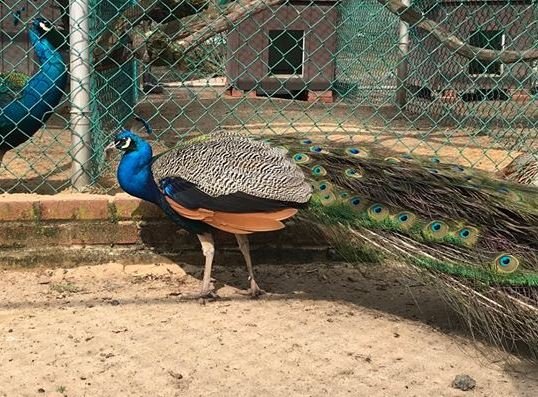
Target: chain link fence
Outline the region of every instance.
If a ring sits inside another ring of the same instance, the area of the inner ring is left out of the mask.
[[[114,173],[117,159],[106,161],[102,150],[115,131],[127,125],[143,134],[143,128],[132,118],[136,114],[148,120],[155,131],[151,139],[156,153],[173,146],[185,136],[221,129],[242,131],[259,136],[288,133],[299,136],[324,135],[329,139],[350,139],[366,145],[384,146],[386,153],[432,158],[496,173],[521,154],[538,155],[538,43],[537,0],[415,0],[409,10],[401,0],[284,1],[274,0],[105,0],[0,0],[0,156],[5,152],[0,169],[0,192],[33,192],[51,195],[72,188],[73,163],[79,164],[89,177],[85,190],[106,193],[117,191]],[[38,113],[39,105],[25,107],[25,111],[46,124],[31,129],[20,114],[11,115],[10,104],[23,99],[36,75],[51,73],[50,60],[38,57],[39,49],[28,37],[36,17],[44,17],[61,30],[65,42],[61,46],[49,38],[53,50],[60,53],[71,79],[60,87],[61,79],[49,79],[50,89],[61,89],[65,95],[49,104],[55,110],[49,119]],[[87,11],[88,33],[86,42],[74,43],[68,39],[85,25],[73,24],[73,2]],[[89,79],[79,79],[68,67],[77,51],[86,46]],[[81,142],[73,117],[88,118],[89,155],[80,156],[77,145]],[[90,92],[87,107],[77,108],[71,100],[78,89]],[[30,79],[14,79],[24,72]]]

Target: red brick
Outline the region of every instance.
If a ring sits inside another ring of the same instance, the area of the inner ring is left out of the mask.
[[[0,222],[7,221],[31,221],[35,219],[34,203],[38,202],[35,195],[19,194],[11,194],[9,195],[4,195],[0,196]]]
[[[244,96],[243,91],[232,87],[229,87],[225,92],[225,97],[240,98]]]
[[[85,222],[83,223],[74,223],[70,224],[71,228],[71,237],[69,245],[109,245],[140,244],[141,242],[139,235],[139,231],[135,222],[122,222],[115,224],[107,222]]]
[[[131,219],[135,216],[136,212],[140,206],[142,200],[131,196],[125,193],[120,193],[113,196],[113,197],[110,203],[113,205],[114,216],[118,219]]]
[[[145,222],[139,225],[140,240],[147,246],[162,246],[173,247],[174,250],[184,248],[186,247],[191,249],[200,247],[199,242],[195,236],[180,228],[170,221],[166,220],[167,221],[151,222]]]
[[[61,194],[53,196],[41,196],[39,202],[40,220],[93,220],[100,219],[102,220],[109,219],[109,211],[108,209],[109,201],[107,196],[103,195],[71,194]]]
[[[531,96],[529,92],[523,89],[514,89],[510,91],[512,101],[518,102],[521,103],[529,102],[531,100]]]
[[[333,103],[334,99],[333,92],[329,90],[330,91],[308,91],[307,100],[310,102],[314,102],[319,101],[325,103]]]
[[[55,246],[64,244],[67,245],[71,242],[70,234],[71,232],[70,228],[62,227],[56,224],[40,225],[28,222],[22,223],[0,223],[0,247],[34,248]]]
[[[444,90],[442,93],[441,99],[443,102],[452,103],[457,101],[458,99],[458,95],[456,91],[451,89],[449,90]]]
[[[84,245],[106,245],[106,246],[131,244],[129,245],[141,244],[140,232],[137,226],[134,222],[115,224],[105,221],[98,222],[79,222],[57,223],[47,223],[39,225],[24,223],[12,223],[0,225],[0,247],[36,248],[43,247],[61,246]]]
[[[140,219],[156,219],[163,218],[164,216],[163,212],[155,205],[133,197],[125,193],[119,193],[114,196],[111,202],[114,208],[115,213],[112,215],[121,220]]]

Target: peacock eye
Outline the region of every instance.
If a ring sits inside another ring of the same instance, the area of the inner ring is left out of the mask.
[[[47,32],[51,30],[52,28],[48,22],[40,22],[39,25],[41,29],[45,32]]]
[[[438,222],[433,222],[431,225],[431,229],[434,231],[438,231],[442,228],[442,224]]]
[[[131,138],[127,137],[128,138],[123,138],[115,140],[115,144],[116,148],[124,150],[128,149],[131,145]]]
[[[469,229],[465,228],[464,228],[460,230],[459,235],[459,236],[463,238],[467,238],[469,237],[471,233],[470,233]]]

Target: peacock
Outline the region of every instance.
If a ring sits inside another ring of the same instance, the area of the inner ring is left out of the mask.
[[[497,177],[508,180],[511,180],[518,183],[538,186],[538,157],[530,153],[522,153],[515,158],[505,167],[497,172]]]
[[[29,26],[29,37],[40,66],[39,71],[30,77],[16,71],[0,74],[0,164],[5,153],[30,139],[45,123],[61,100],[67,81],[67,68],[62,55],[61,50],[65,43],[63,35],[53,27],[50,22],[42,18],[35,18]]]
[[[219,230],[234,234],[247,266],[251,294],[255,297],[263,293],[255,279],[249,249],[248,236],[253,233],[279,230],[285,226],[283,221],[296,216],[319,230],[348,261],[390,259],[406,266],[400,266],[436,284],[469,322],[498,342],[511,341],[521,342],[538,354],[538,188],[503,180],[456,165],[433,162],[429,165],[400,156],[382,157],[361,146],[314,137],[301,139],[283,135],[258,140],[233,132],[223,131],[197,136],[181,142],[174,148],[154,157],[149,143],[129,130],[122,130],[107,148],[117,148],[123,152],[117,171],[118,183],[127,193],[157,205],[179,226],[198,236],[206,260],[200,296],[213,296],[210,284],[212,263],[215,251],[213,232]]]

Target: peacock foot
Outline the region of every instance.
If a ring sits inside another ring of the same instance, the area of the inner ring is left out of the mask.
[[[260,288],[259,287],[255,281],[256,280],[251,280],[251,286],[248,291],[252,298],[254,298],[254,299],[259,297],[262,295],[266,294],[266,292]]]
[[[203,290],[198,293],[190,294],[180,294],[181,300],[199,300],[205,302],[211,302],[215,301],[220,298],[218,294],[213,290],[203,291]]]
[[[196,294],[197,298],[206,301],[215,301],[220,298],[218,294],[213,290],[210,290],[206,291],[202,290],[199,294]]]

